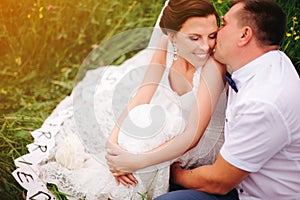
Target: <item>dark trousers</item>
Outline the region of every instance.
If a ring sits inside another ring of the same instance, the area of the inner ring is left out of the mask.
[[[210,194],[203,192],[195,190],[191,190],[185,189],[184,190],[180,190],[172,191],[163,195],[162,195],[154,199],[157,200],[239,200],[238,193],[235,189],[229,192],[228,194],[224,195],[216,195]]]

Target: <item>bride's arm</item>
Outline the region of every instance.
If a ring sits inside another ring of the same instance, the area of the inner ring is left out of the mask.
[[[149,103],[152,98],[161,79],[164,72],[164,65],[166,62],[166,58],[167,38],[163,37],[160,42],[160,46],[155,50],[149,66],[145,75],[144,79],[137,92],[128,105],[126,109],[122,112],[111,133],[110,134],[106,143],[106,148],[110,144],[114,144],[116,149],[117,148],[121,150],[121,148],[118,144],[118,137],[120,129],[121,124],[126,117],[129,111],[138,105],[145,104]],[[126,174],[122,176],[114,176],[117,184],[123,183],[122,184],[127,187],[130,185],[135,185],[137,182],[135,178],[132,174]]]
[[[113,144],[106,145],[109,149],[106,157],[111,171],[115,172],[115,175],[130,173],[139,169],[143,168],[169,160],[173,159],[181,155],[188,150],[192,148],[197,144],[204,132],[209,122],[220,95],[224,87],[224,82],[223,78],[225,73],[225,67],[211,58],[206,64],[202,71],[197,97],[197,102],[191,112],[185,131],[166,143],[146,153],[138,154],[131,154],[125,151],[115,148]]]
[[[134,97],[130,100],[129,104],[119,117],[118,121],[116,122],[114,127],[111,133],[108,138],[108,141],[112,143],[117,144],[120,125],[127,115],[129,111],[138,105],[151,103],[150,102],[151,100],[161,79],[165,69],[166,57],[167,39],[166,37],[162,37],[160,41],[159,46],[155,49],[151,60],[141,85],[140,85],[138,90]]]

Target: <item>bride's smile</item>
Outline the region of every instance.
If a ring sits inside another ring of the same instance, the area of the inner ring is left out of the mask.
[[[193,66],[198,67],[203,66],[207,60],[214,47],[217,32],[217,28],[216,23],[217,23],[215,15],[209,15],[206,17],[192,17],[186,20],[183,24],[180,30],[175,34],[174,41],[177,45],[178,49],[178,56],[182,57],[192,64]]]

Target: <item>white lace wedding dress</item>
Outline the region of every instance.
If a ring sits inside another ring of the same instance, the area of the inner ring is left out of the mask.
[[[53,183],[57,185],[60,191],[70,195],[67,199],[87,199],[92,200],[109,198],[119,200],[153,198],[168,191],[169,183],[169,166],[171,162],[166,162],[140,170],[134,173],[139,182],[136,187],[127,188],[121,185],[116,185],[115,181],[106,164],[104,156],[106,152],[104,146],[105,142],[119,115],[123,110],[139,84],[146,70],[146,65],[149,61],[153,52],[152,48],[146,48],[120,66],[108,66],[88,71],[84,78],[74,89],[71,95],[65,98],[45,121],[41,128],[32,132],[34,142],[28,145],[29,153],[16,159],[15,163],[18,168],[13,172],[13,176],[27,191],[27,199],[33,198],[38,199],[55,199],[54,195],[46,189],[46,183]],[[194,75],[193,90],[181,96],[173,92],[170,86],[168,76],[172,60],[168,55],[166,70],[159,86],[150,104],[139,106],[132,110],[123,123],[119,138],[119,144],[129,151],[137,153],[149,150],[170,139],[183,131],[186,121],[194,100],[202,68],[197,69]],[[223,130],[226,100],[226,96],[223,91],[211,121],[206,131],[197,146],[186,153],[178,159],[185,168],[192,168],[201,165],[213,163],[223,142]],[[161,35],[154,32],[152,38],[152,43],[155,34]],[[143,129],[143,135],[137,135]]]

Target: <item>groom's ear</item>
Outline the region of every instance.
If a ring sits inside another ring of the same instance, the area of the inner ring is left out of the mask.
[[[240,38],[238,44],[239,46],[243,46],[249,43],[253,37],[253,31],[251,27],[247,26],[246,26],[242,29]]]

